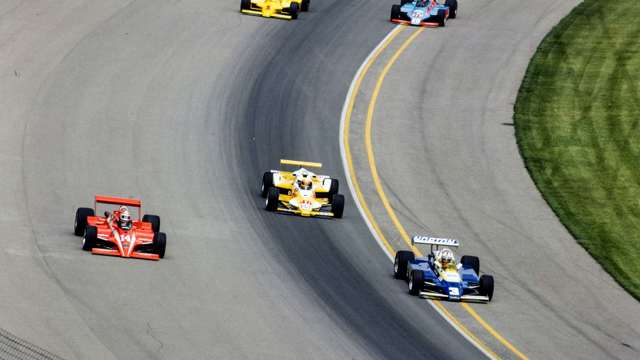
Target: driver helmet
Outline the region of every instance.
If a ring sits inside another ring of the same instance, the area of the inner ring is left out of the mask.
[[[311,178],[308,173],[304,172],[302,172],[298,181],[298,184],[299,188],[303,190],[310,190],[312,186],[312,182]]]
[[[453,263],[454,259],[454,257],[453,253],[450,249],[446,248],[440,252],[440,262],[443,269],[446,269],[449,265]]]
[[[123,206],[120,208],[119,221],[119,227],[124,230],[130,230],[132,226],[132,222],[130,214],[127,207]]]

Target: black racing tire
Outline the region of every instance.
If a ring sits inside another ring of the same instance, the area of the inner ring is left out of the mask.
[[[302,0],[301,3],[301,11],[304,12],[308,12],[309,10],[310,4],[310,0]]]
[[[251,6],[251,0],[241,0],[240,3],[241,4],[240,7],[241,10],[249,10]]]
[[[446,11],[444,10],[439,10],[436,16],[437,16],[437,22],[439,27],[444,27],[446,24]]]
[[[332,177],[329,193],[329,195],[333,195],[338,193],[339,191],[339,182],[337,179],[333,179]]]
[[[493,276],[489,275],[482,275],[480,278],[479,285],[479,289],[480,295],[487,296],[488,296],[489,300],[490,301],[491,301],[493,296],[494,290],[494,280]]]
[[[292,20],[298,19],[299,9],[300,11],[298,3],[294,2],[291,2],[288,12],[291,17]]]
[[[96,246],[97,242],[97,228],[94,226],[86,226],[84,234],[83,241],[82,249],[86,251],[90,251]]]
[[[160,217],[156,215],[146,214],[145,214],[142,219],[143,222],[151,223],[153,232],[156,233],[160,231]]]
[[[419,295],[424,286],[424,275],[423,271],[419,270],[415,270],[411,272],[408,285],[410,294],[415,296]]]
[[[480,263],[479,258],[475,256],[465,255],[461,257],[461,261],[460,262],[463,266],[464,267],[469,268],[473,268],[477,275],[479,275]]]
[[[94,209],[81,207],[76,210],[74,225],[74,234],[77,236],[83,236],[85,232],[85,229],[87,225],[87,217],[91,216],[95,216]]]
[[[319,198],[331,198],[332,196],[333,195],[338,193],[339,191],[339,181],[336,179],[331,178],[331,184],[328,192],[316,192],[316,197]]]
[[[154,234],[153,243],[153,247],[154,253],[158,254],[160,258],[164,258],[165,254],[166,246],[166,234],[162,232],[158,232]]]
[[[405,4],[410,2],[414,0],[401,0],[400,2],[400,6],[406,5]]]
[[[273,186],[273,173],[272,173],[268,171],[264,173],[262,178],[260,191],[261,195],[261,197],[266,198],[269,188]]]
[[[407,280],[407,273],[408,263],[415,260],[415,256],[412,251],[400,250],[402,251],[397,251],[394,260],[394,278],[402,280]]]
[[[344,205],[344,196],[341,194],[334,194],[331,199],[331,209],[333,214],[335,218],[341,218],[343,217]]]
[[[391,21],[395,19],[399,19],[400,18],[401,12],[400,10],[401,6],[399,5],[395,4],[391,6],[390,21]]]
[[[445,3],[445,5],[449,7],[449,19],[455,19],[457,16],[458,3],[457,0],[446,0]]]
[[[278,188],[273,187],[269,187],[271,188],[268,188],[267,197],[265,203],[265,209],[268,211],[273,212],[277,210],[279,201],[279,196],[280,194]]]

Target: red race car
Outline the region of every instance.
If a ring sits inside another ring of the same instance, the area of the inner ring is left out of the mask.
[[[78,208],[75,215],[74,232],[76,236],[83,236],[83,250],[90,251],[95,254],[157,260],[164,257],[166,245],[166,234],[160,231],[160,217],[156,215],[145,214],[140,220],[141,210],[141,201],[137,199],[132,199],[104,196],[95,196],[94,208]],[[95,215],[99,204],[117,206],[116,210],[104,212],[104,217]],[[138,219],[133,221],[128,207],[135,208]]]

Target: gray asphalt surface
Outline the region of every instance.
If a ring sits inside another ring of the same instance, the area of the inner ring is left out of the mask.
[[[296,218],[265,213],[257,193],[259,175],[284,157],[325,162],[325,172],[343,177],[337,141],[340,109],[355,69],[392,26],[385,21],[389,5],[365,1],[314,1],[311,12],[294,23],[240,16],[236,1],[82,1],[37,2],[12,0],[0,3],[0,102],[2,129],[0,133],[1,202],[0,223],[0,287],[0,327],[19,337],[66,359],[322,358],[478,358],[482,355],[420,301],[405,296],[404,286],[392,280],[388,260],[372,239],[351,202],[343,221]],[[70,233],[75,207],[91,205],[95,193],[141,197],[148,212],[162,215],[162,229],[169,235],[166,259],[152,262],[93,256],[81,251],[81,240]]]
[[[492,304],[472,306],[490,324],[530,358],[602,359],[607,358],[636,359],[640,358],[640,305],[619,287],[575,241],[558,221],[536,189],[523,165],[515,141],[512,120],[515,97],[528,62],[541,38],[579,1],[553,1],[480,0],[461,1],[459,18],[450,22],[446,29],[426,30],[408,49],[390,72],[381,91],[374,121],[374,149],[381,177],[392,205],[409,233],[424,233],[459,238],[463,245],[460,253],[480,255],[482,271],[495,275],[496,291]],[[379,219],[387,216],[366,176],[362,181],[372,208]],[[381,220],[382,227],[397,247],[405,247],[389,220]],[[356,145],[358,173],[362,176],[369,171],[362,145]],[[469,327],[480,334],[484,330],[467,315]],[[463,317],[464,311],[450,304],[451,310]],[[361,109],[353,118],[361,123],[363,114]],[[508,350],[497,348],[499,353],[514,357]],[[371,82],[365,84],[364,95],[371,90]]]

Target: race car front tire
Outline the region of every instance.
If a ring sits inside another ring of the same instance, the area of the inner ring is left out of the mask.
[[[390,21],[395,20],[393,19],[398,19],[400,18],[401,10],[400,12],[401,7],[400,5],[394,4],[391,8]]]
[[[475,271],[478,276],[479,274],[480,262],[478,257],[475,256],[465,255],[461,257],[461,264],[466,268],[471,268]]]
[[[301,3],[301,11],[304,12],[308,12],[309,10],[310,4],[310,0],[302,0]]]
[[[280,194],[278,188],[273,187],[269,187],[267,193],[267,198],[265,202],[265,209],[272,212],[277,210],[279,200],[279,196]]]
[[[400,250],[402,251],[397,251],[395,256],[394,263],[394,278],[402,280],[407,280],[407,271],[408,263],[415,260],[415,256],[412,251]]]
[[[445,3],[445,5],[449,7],[449,19],[455,19],[457,16],[457,11],[458,5],[457,0],[446,0]]]
[[[293,20],[298,19],[299,7],[298,3],[294,2],[291,2],[290,7],[288,12]]]
[[[83,241],[82,249],[86,251],[90,251],[96,246],[97,242],[97,228],[94,226],[86,226],[84,234]]]
[[[331,203],[331,209],[333,214],[335,218],[341,218],[343,217],[344,205],[344,196],[341,194],[335,194],[332,196]]]
[[[480,295],[487,296],[488,296],[490,302],[492,300],[494,289],[494,280],[493,276],[489,275],[483,275],[480,277],[480,281],[479,283],[480,287],[479,289]]]
[[[74,222],[74,234],[77,236],[81,236],[85,233],[85,229],[87,225],[87,217],[95,215],[94,209],[81,207],[77,209]]]
[[[160,231],[160,217],[156,215],[146,214],[145,214],[142,219],[143,222],[151,223],[153,232],[156,233]]]
[[[161,232],[159,232],[154,234],[153,243],[153,248],[155,253],[159,255],[160,258],[164,258],[165,254],[166,246],[166,234]]]
[[[417,270],[411,272],[408,285],[410,294],[415,296],[419,295],[424,286],[424,274],[421,270]]]
[[[261,188],[260,190],[262,198],[266,198],[269,188],[273,186],[273,174],[270,172],[265,172],[263,175],[261,183]]]
[[[240,9],[243,10],[249,10],[251,6],[251,0],[241,0]]]

